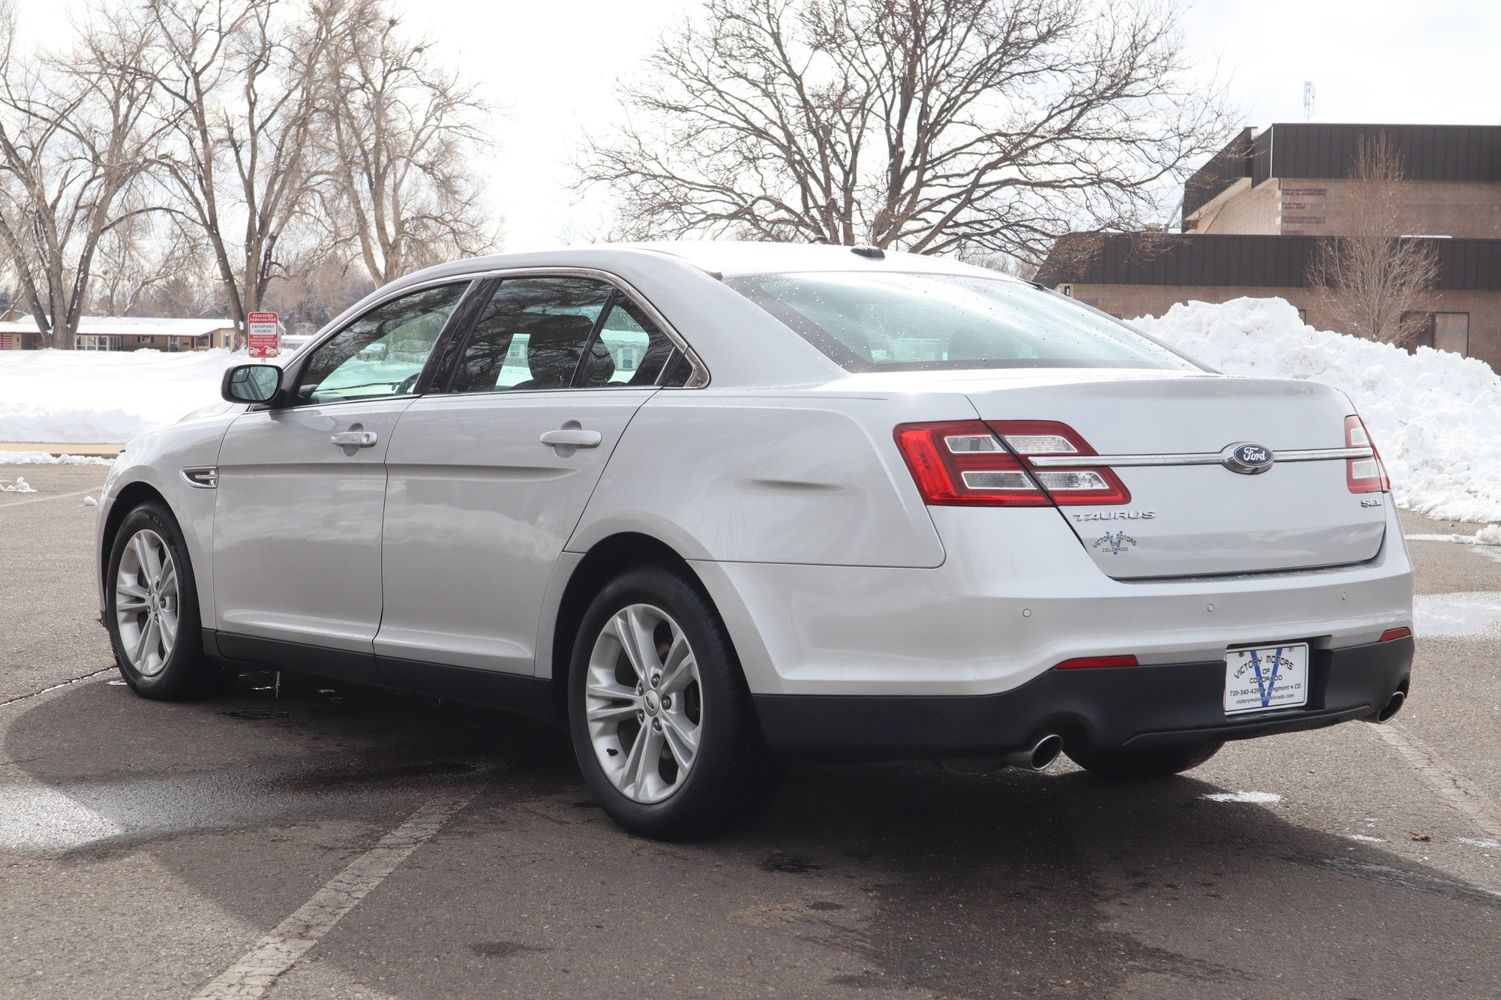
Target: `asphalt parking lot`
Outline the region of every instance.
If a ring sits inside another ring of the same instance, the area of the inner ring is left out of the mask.
[[[1421,615],[1413,696],[1394,726],[1354,725],[1233,745],[1190,776],[1153,784],[1106,785],[1061,762],[1042,773],[957,774],[932,764],[789,768],[771,808],[752,829],[704,844],[662,845],[625,836],[590,803],[563,737],[535,724],[454,704],[268,674],[245,675],[217,699],[170,706],[137,699],[116,680],[91,581],[94,510],[83,499],[103,481],[103,467],[0,468],[0,486],[22,474],[38,492],[0,494],[0,997],[679,997],[1493,998],[1501,995],[1501,561],[1498,548],[1415,540]],[[1408,535],[1444,535],[1455,527],[1409,517]]]

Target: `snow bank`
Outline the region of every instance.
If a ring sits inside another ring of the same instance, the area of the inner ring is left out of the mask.
[[[223,371],[233,363],[244,363],[248,357],[221,350],[185,353],[164,353],[156,351],[108,352],[42,350],[0,352],[0,441],[56,443],[79,442],[122,443],[144,430],[174,422],[198,408],[220,401],[219,387]]]
[[[1300,321],[1295,308],[1283,299],[1240,298],[1223,304],[1196,302],[1174,305],[1162,318],[1140,317],[1134,325],[1213,368],[1232,374],[1314,379],[1340,388],[1353,400],[1384,458],[1398,505],[1445,520],[1501,521],[1501,377],[1481,361],[1421,346],[1414,355],[1396,347],[1346,335],[1316,330]]]

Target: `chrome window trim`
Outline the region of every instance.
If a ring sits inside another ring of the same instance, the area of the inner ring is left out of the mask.
[[[186,467],[181,470],[182,477],[191,487],[199,489],[215,489],[217,485],[217,466],[204,466],[202,467]]]
[[[1157,454],[1075,456],[1029,456],[1026,461],[1038,468],[1127,467],[1209,465],[1224,464],[1224,452],[1209,453]],[[1274,463],[1368,458],[1376,454],[1370,447],[1344,447],[1328,449],[1273,450]]]

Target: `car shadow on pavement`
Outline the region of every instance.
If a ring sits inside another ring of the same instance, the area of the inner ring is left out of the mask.
[[[494,864],[417,865],[444,906],[402,919],[411,948],[438,953],[469,940],[474,989],[483,985],[502,951],[508,964],[559,961],[552,949],[609,949],[606,933],[580,925],[569,938],[533,949],[523,914],[540,903],[566,907],[570,889],[628,900],[666,884],[700,884],[676,916],[705,949],[764,949],[767,962],[797,946],[829,957],[819,996],[917,990],[953,997],[1104,995],[1139,986],[1152,996],[1190,996],[1212,982],[1215,996],[1301,996],[1338,976],[1345,996],[1377,995],[1397,975],[1414,996],[1444,993],[1480,941],[1501,939],[1501,899],[1405,859],[1286,821],[1274,809],[1205,799],[1218,787],[1189,777],[1136,784],[1104,783],[1080,772],[960,774],[925,764],[791,767],[766,813],[748,829],[699,844],[651,845],[618,831],[588,800],[564,735],[539,723],[426,698],[304,679],[250,673],[217,698],[179,705],[146,702],[119,685],[89,682],[40,701],[9,725],[3,752],[25,781],[4,788],[0,851],[47,855],[75,865],[138,850],[223,909],[268,927],[297,904],[267,890],[281,863],[297,871],[299,851],[334,851],[333,871],[433,795],[464,791],[474,800],[424,852],[465,848]],[[318,828],[336,825],[337,843],[265,845],[256,832]],[[1369,939],[1332,929],[1373,908],[1399,933]],[[515,880],[500,859],[516,856],[516,844],[529,845],[528,880]],[[405,973],[398,954],[379,973],[398,996]],[[225,866],[243,866],[260,877],[231,877]],[[287,890],[306,894],[327,875]],[[1269,980],[1264,955],[1281,956]]]

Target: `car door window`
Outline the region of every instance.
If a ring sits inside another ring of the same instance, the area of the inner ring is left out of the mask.
[[[389,301],[363,314],[312,352],[300,375],[295,393],[299,403],[327,403],[407,395],[411,394],[441,332],[469,283],[462,282],[430,288]]]
[[[608,283],[592,279],[575,277],[523,277],[502,280],[476,321],[449,386],[452,392],[467,393],[570,388],[578,374],[595,325],[614,291]],[[602,345],[591,350],[582,370],[592,379],[614,361]]]
[[[624,297],[617,295],[600,327],[596,342],[591,351],[591,358],[598,356],[597,362],[586,366],[579,381],[580,387],[627,386],[648,386],[656,384],[663,368],[673,350],[673,344],[637,305]],[[605,363],[603,354],[609,354],[609,364]]]

